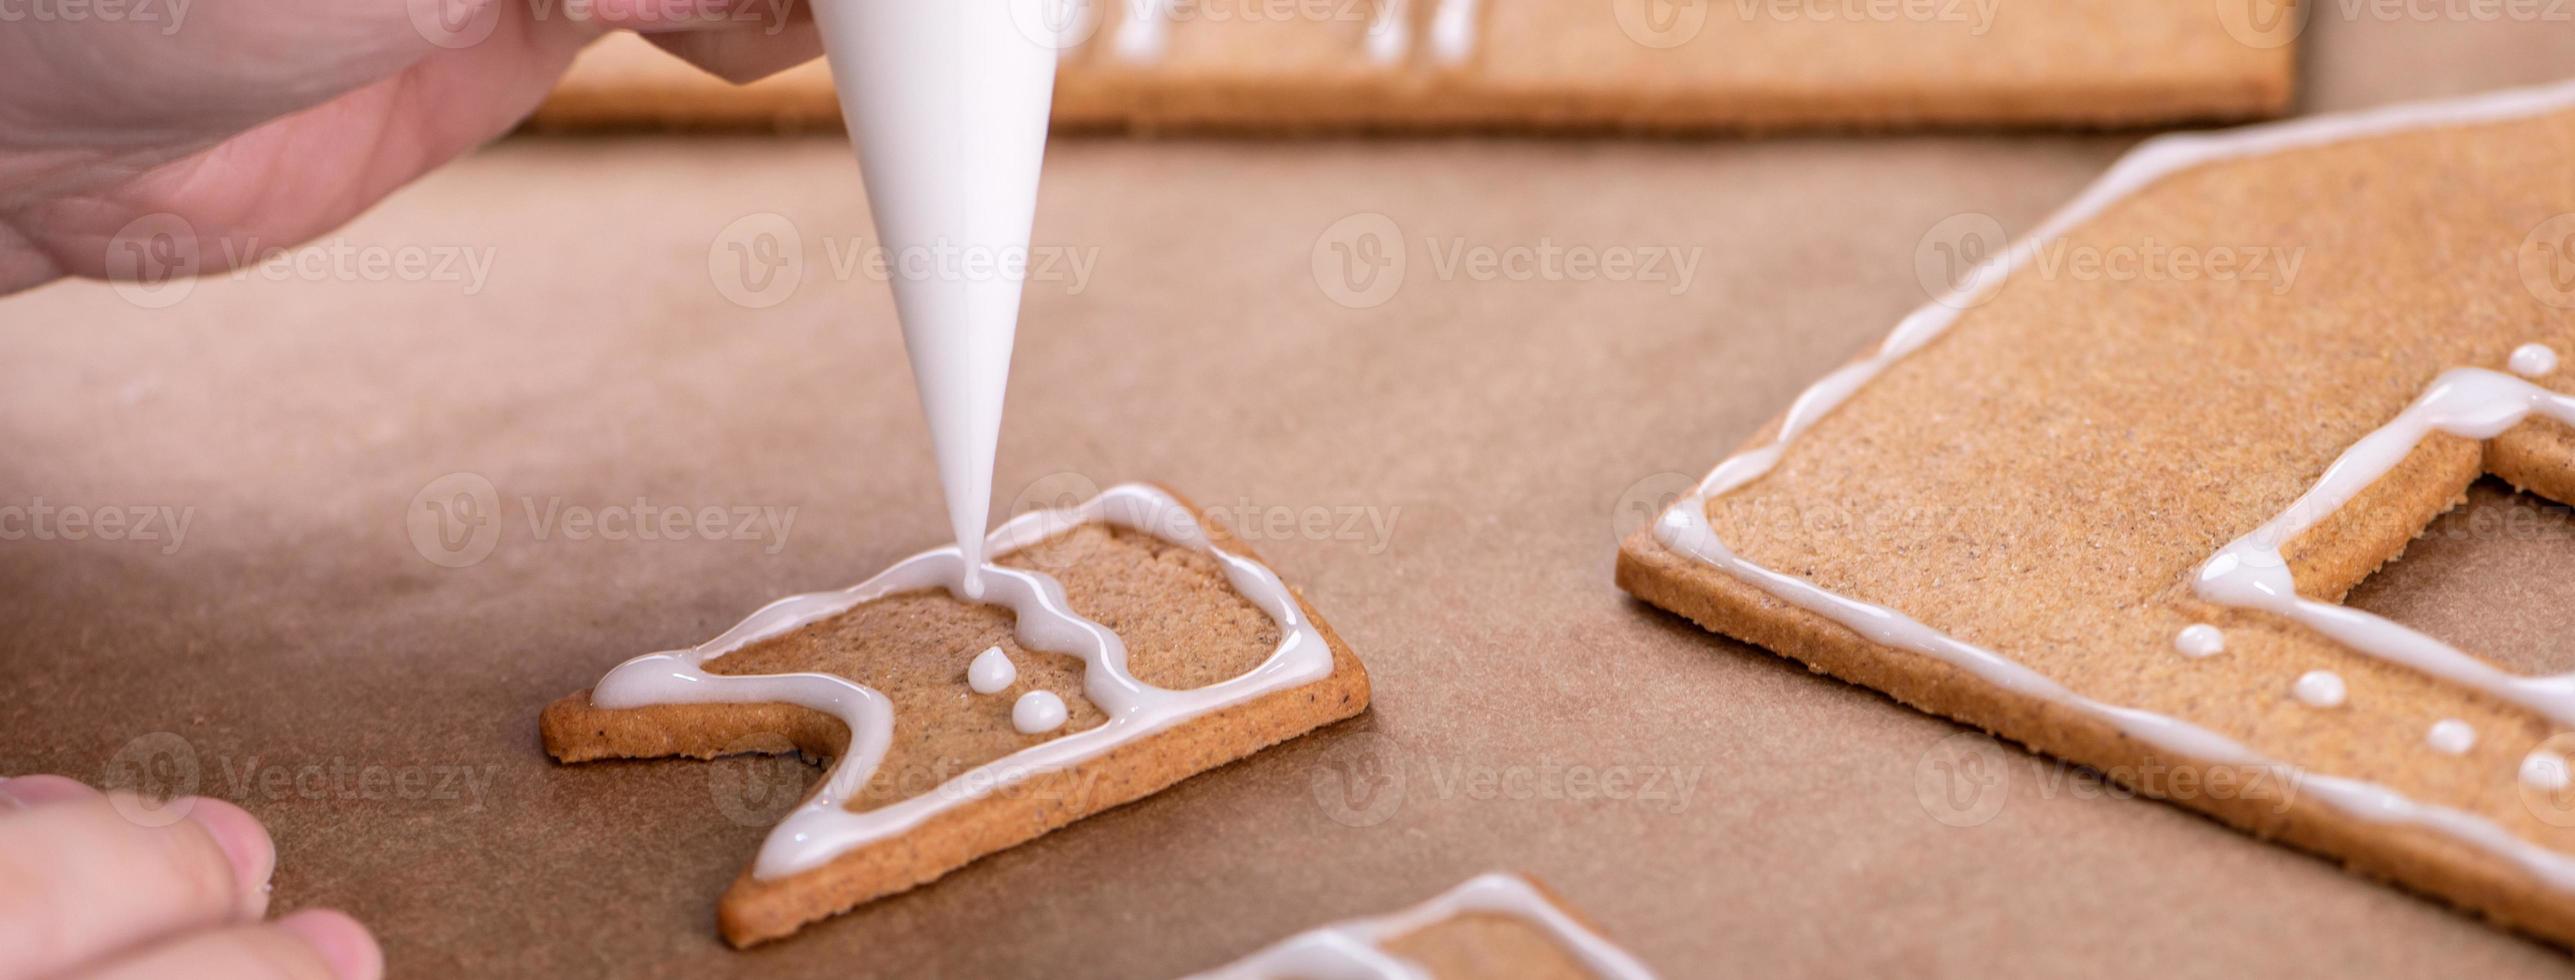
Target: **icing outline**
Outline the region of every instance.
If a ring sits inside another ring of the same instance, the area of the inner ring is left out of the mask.
[[[1611,980],[1651,980],[1655,976],[1642,962],[1576,920],[1519,875],[1490,871],[1416,906],[1385,915],[1330,924],[1291,936],[1220,969],[1193,975],[1186,980],[1266,980],[1285,977],[1308,977],[1320,980],[1430,980],[1426,970],[1379,947],[1383,943],[1466,913],[1492,913],[1518,917],[1540,928],[1596,975]]]
[[[1043,572],[985,565],[981,603],[1006,606],[1016,614],[1015,634],[1023,648],[1075,655],[1084,661],[1083,694],[1109,717],[1098,726],[1027,747],[960,773],[926,792],[859,813],[844,807],[874,776],[893,738],[893,707],[885,695],[847,678],[812,672],[752,675],[710,674],[703,665],[757,641],[776,637],[886,596],[937,587],[964,602],[966,564],[955,544],[921,552],[847,589],[797,595],[775,600],[716,637],[695,647],[636,656],[611,670],[593,689],[591,703],[607,710],[682,703],[786,703],[830,714],[847,726],[852,738],[814,792],[771,831],[752,867],[753,878],[767,880],[811,870],[855,848],[897,836],[948,810],[1035,776],[1070,768],[1138,739],[1222,709],[1328,677],[1334,670],[1334,651],[1280,578],[1265,565],[1214,546],[1194,512],[1159,487],[1124,483],[1070,508],[1034,511],[1007,522],[987,535],[987,551],[997,559],[1084,524],[1101,521],[1215,557],[1233,588],[1266,613],[1282,632],[1279,644],[1262,663],[1242,675],[1199,688],[1176,690],[1147,685],[1127,671],[1127,649],[1117,634],[1071,610],[1060,583]]]
[[[1976,267],[1948,292],[1905,316],[1874,352],[1815,381],[1792,403],[1770,442],[1728,456],[1656,521],[1652,534],[1664,548],[1723,572],[1774,597],[1849,628],[1873,643],[1935,658],[2007,693],[2052,703],[2092,717],[2161,750],[2212,765],[2268,769],[2295,780],[2302,791],[2359,820],[2415,826],[2443,835],[2509,862],[2556,892],[2575,893],[2575,857],[2536,844],[2475,813],[2421,802],[2373,782],[2309,770],[2266,756],[2226,736],[2178,718],[2085,697],[2009,657],[1944,634],[1892,608],[1855,600],[1739,557],[1716,536],[1706,519],[1706,503],[1768,474],[1792,442],[1887,368],[1941,336],[1966,310],[1983,302],[2040,247],[2150,184],[2175,173],[2214,163],[2426,128],[2496,123],[2536,117],[2575,106],[2575,82],[2561,82],[2447,100],[2405,103],[2356,112],[2252,126],[2210,134],[2169,134],[2144,141],[2030,234]],[[2486,376],[2543,392],[2509,376],[2479,369],[2457,369],[2441,377],[2488,387]],[[2444,662],[2437,650],[2409,649],[2420,662]],[[2439,400],[2440,380],[2407,413]],[[2404,415],[2362,442],[2410,422]],[[2525,414],[2540,407],[2524,398]]]

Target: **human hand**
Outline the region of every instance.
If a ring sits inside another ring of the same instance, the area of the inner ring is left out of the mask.
[[[383,974],[382,954],[365,927],[343,913],[309,908],[263,923],[277,853],[259,821],[235,805],[202,797],[174,803],[186,814],[158,827],[128,817],[133,799],[117,800],[65,777],[40,775],[0,780],[0,980],[63,976],[92,980],[184,976],[206,980],[375,980]]]
[[[818,56],[821,47],[808,13],[792,0],[227,0],[200,4],[190,0],[21,0],[48,4],[54,16],[0,18],[0,296],[63,276],[108,277],[118,234],[146,215],[174,215],[200,243],[195,272],[220,271],[232,257],[299,243],[344,223],[408,181],[505,132],[532,111],[581,47],[612,28],[643,30],[664,47],[736,82],[753,79]]]

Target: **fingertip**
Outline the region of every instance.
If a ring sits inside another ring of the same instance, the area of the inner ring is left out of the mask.
[[[104,794],[81,782],[60,775],[40,774],[0,779],[0,810],[24,809],[46,804],[96,799]]]
[[[304,909],[280,918],[276,924],[299,938],[312,948],[328,966],[336,980],[378,980],[383,974],[383,953],[370,931],[351,916],[333,909]]]
[[[201,797],[186,800],[186,819],[202,828],[220,847],[232,869],[245,907],[253,918],[264,912],[269,891],[268,884],[275,868],[276,856],[273,840],[257,819],[238,806],[225,801]]]

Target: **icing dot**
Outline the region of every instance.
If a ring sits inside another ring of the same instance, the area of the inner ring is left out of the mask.
[[[968,682],[971,689],[980,694],[995,694],[1010,686],[1016,679],[1016,666],[997,645],[988,648],[974,658],[967,673]]]
[[[2319,670],[2306,673],[2295,682],[2292,693],[2300,701],[2315,708],[2331,708],[2339,706],[2345,701],[2346,689],[2344,681],[2337,675],[2331,672]]]
[[[2566,788],[2570,781],[2568,760],[2554,752],[2543,749],[2532,751],[2522,762],[2519,774],[2521,781],[2530,788],[2552,792]]]
[[[1042,690],[1025,693],[1015,703],[1012,710],[1012,721],[1016,730],[1024,734],[1040,734],[1060,728],[1067,720],[1067,709],[1062,700],[1054,693]]]
[[[2226,646],[2223,632],[2213,625],[2202,623],[2187,627],[2179,632],[2175,639],[2175,648],[2184,655],[2193,658],[2204,658],[2222,652]]]
[[[2528,343],[2514,350],[2509,357],[2508,366],[2513,373],[2526,377],[2535,378],[2552,373],[2558,365],[2558,355],[2547,345],[2536,343]]]
[[[2473,727],[2466,722],[2458,719],[2444,719],[2432,724],[2426,734],[2426,743],[2436,751],[2450,755],[2462,755],[2474,745],[2477,736]]]

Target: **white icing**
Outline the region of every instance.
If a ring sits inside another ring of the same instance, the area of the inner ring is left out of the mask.
[[[2350,114],[2313,117],[2204,135],[2166,135],[2146,141],[2029,236],[1988,261],[1948,294],[1908,314],[1871,356],[1833,372],[1809,387],[1792,405],[1771,442],[1728,458],[1658,520],[1654,534],[1666,548],[1736,577],[1782,600],[1839,623],[1873,642],[1941,660],[2000,690],[2099,718],[2149,746],[2214,765],[2270,768],[2295,781],[2302,793],[2362,820],[2420,827],[2505,859],[2554,889],[2575,893],[2575,859],[2525,840],[2487,818],[2449,807],[2422,803],[2384,786],[2358,779],[2300,770],[2215,732],[2174,717],[2085,697],[1997,652],[1948,636],[1890,608],[1842,596],[1736,556],[1712,531],[1705,516],[1707,503],[1768,473],[1788,445],[1889,366],[1932,341],[2048,242],[2056,240],[2109,205],[2172,173],[2213,162],[2419,128],[2512,120],[2575,106],[2575,81],[2445,101],[2405,104]]]
[[[2299,701],[2311,707],[2320,708],[2332,708],[2341,706],[2346,700],[2346,685],[2340,676],[2329,671],[2315,670],[2301,675],[2292,685],[2292,694]]]
[[[1027,691],[1014,704],[1011,715],[1014,728],[1022,734],[1040,734],[1053,731],[1063,726],[1068,715],[1066,706],[1059,696],[1049,691]]]
[[[2558,365],[2558,356],[2551,347],[2538,343],[2529,343],[2516,348],[2509,357],[2508,367],[2513,373],[2529,378],[2537,378],[2552,373]]]
[[[2463,720],[2452,718],[2439,720],[2429,727],[2425,737],[2426,743],[2436,751],[2450,755],[2463,755],[2473,747],[2478,736],[2473,726]]]
[[[858,154],[877,235],[901,268],[889,280],[935,455],[956,546],[967,560],[961,581],[965,596],[979,598],[997,442],[1027,263],[1007,261],[1028,251],[1058,54],[1055,38],[1032,36],[1009,2],[870,2],[814,4],[848,133]],[[914,260],[952,250],[985,260],[980,271]]]
[[[966,563],[955,546],[923,551],[848,589],[794,596],[773,602],[704,645],[634,658],[612,670],[593,690],[592,704],[609,710],[675,703],[787,703],[825,712],[845,723],[852,739],[817,791],[771,832],[753,866],[754,878],[772,879],[814,868],[851,849],[902,833],[933,816],[1029,777],[1078,764],[1124,744],[1225,707],[1322,679],[1334,669],[1330,648],[1280,579],[1265,566],[1213,546],[1194,515],[1168,494],[1147,485],[1118,485],[1073,508],[1030,512],[1001,525],[986,542],[992,555],[1002,556],[1084,523],[1100,521],[1155,536],[1215,557],[1235,589],[1267,614],[1281,629],[1280,643],[1263,663],[1239,677],[1191,690],[1170,690],[1143,683],[1127,671],[1128,651],[1118,635],[1070,610],[1060,583],[1043,573],[999,566],[985,568],[987,601],[1012,609],[1021,647],[1078,656],[1085,664],[1083,695],[1109,717],[1104,724],[1023,749],[952,778],[928,792],[862,813],[843,809],[873,775],[892,740],[893,706],[882,694],[848,679],[825,674],[731,675],[708,673],[705,664],[753,642],[780,635],[885,596],[934,587],[960,593]]]
[[[1113,50],[1120,59],[1138,63],[1158,61],[1167,49],[1171,7],[1176,0],[1127,0],[1125,7],[1127,15],[1120,24],[1112,39]]]
[[[2519,770],[2519,777],[2523,784],[2533,789],[2553,792],[2566,788],[2570,782],[2568,759],[2557,753],[2543,749],[2533,751],[2524,758]]]
[[[1408,18],[1409,0],[1379,0],[1369,25],[1366,40],[1367,56],[1371,62],[1380,65],[1391,65],[1401,62],[1411,47],[1411,28]]]
[[[2208,657],[2223,652],[2225,645],[2225,637],[2222,631],[2214,625],[2202,623],[2183,628],[2175,637],[2175,648],[2184,655],[2195,659]]]
[[[998,645],[985,649],[972,660],[967,673],[969,686],[975,693],[990,695],[1008,688],[1016,679],[1016,666]]]
[[[1477,35],[1478,0],[1439,0],[1434,10],[1429,30],[1431,55],[1434,62],[1443,66],[1461,66],[1471,59]]]
[[[2533,677],[2513,674],[2422,633],[2364,611],[2299,595],[2281,549],[2337,510],[2400,463],[2429,433],[2437,431],[2476,440],[2492,439],[2536,412],[2575,424],[2575,400],[2496,371],[2462,367],[2444,373],[2397,418],[2360,439],[2329,466],[2315,484],[2280,515],[2222,548],[2200,568],[2194,589],[2201,598],[2226,605],[2263,610],[2294,620],[2359,651],[2530,708],[2564,725],[2575,725],[2575,674]]]
[[[1218,970],[1195,975],[1190,980],[1277,980],[1292,977],[1302,980],[1428,980],[1430,974],[1420,966],[1385,951],[1381,944],[1466,913],[1514,915],[1542,929],[1595,975],[1612,980],[1650,980],[1654,975],[1643,963],[1577,921],[1518,876],[1497,872],[1481,875],[1429,901],[1389,915],[1337,923],[1295,935]]]

